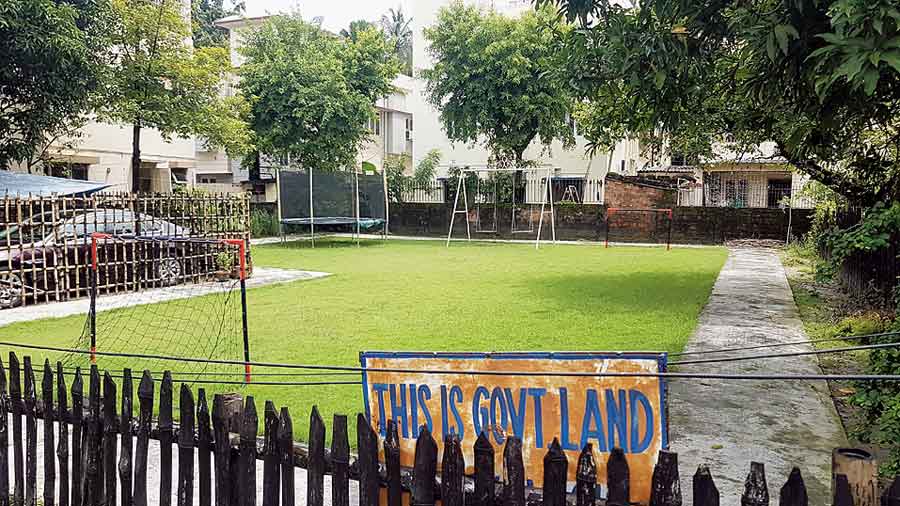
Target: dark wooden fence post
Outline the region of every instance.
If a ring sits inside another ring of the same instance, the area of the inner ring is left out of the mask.
[[[24,459],[22,435],[22,404],[21,391],[20,368],[18,357],[14,352],[9,352],[9,366],[10,370],[9,381],[10,405],[12,416],[13,456],[14,483],[13,502],[15,506],[20,506],[24,504]]]
[[[310,416],[309,433],[309,450],[307,474],[308,481],[307,490],[307,506],[322,506],[324,501],[325,448],[325,427],[320,415],[316,406],[314,405]]]
[[[160,388],[158,424],[160,452],[160,479],[159,506],[171,506],[172,492],[172,446],[174,437],[173,414],[173,402],[172,377],[170,371],[165,371]]]
[[[230,470],[231,451],[224,396],[217,393],[214,397],[212,416],[214,442],[215,496],[216,506],[231,506],[231,482],[232,478]]]
[[[465,463],[459,437],[455,434],[448,434],[445,438],[442,458],[441,479],[441,501],[443,506],[464,506],[464,500]]]
[[[53,373],[49,360],[45,359],[42,382],[43,437],[43,469],[44,473],[43,496],[43,506],[54,506],[55,502],[56,463],[55,448],[55,436],[53,424],[54,418],[53,393]],[[65,424],[61,418],[60,425]]]
[[[133,379],[131,369],[125,367],[123,371],[121,401],[121,409],[119,425],[120,433],[120,456],[118,466],[119,479],[121,487],[120,500],[120,506],[132,506],[133,496],[133,444],[132,429],[133,407]]]
[[[751,462],[751,469],[745,482],[744,491],[741,498],[741,506],[768,506],[769,502],[769,496],[765,474],[764,464],[756,462]]]
[[[504,480],[503,497],[503,506],[525,506],[525,475],[521,439],[512,436],[508,436],[506,442],[503,453]]]
[[[650,506],[681,506],[682,502],[682,496],[681,492],[677,458],[677,453],[661,450],[658,456],[658,460],[654,468],[651,481],[651,489]]]
[[[72,409],[72,463],[71,506],[81,506],[83,494],[82,479],[84,475],[83,458],[83,420],[84,394],[82,373],[80,367],[76,367],[75,374],[71,387]]]
[[[614,447],[607,461],[607,485],[608,489],[607,502],[607,506],[626,506],[630,504],[630,471],[623,448]]]
[[[238,482],[239,496],[239,506],[255,506],[256,502],[256,437],[258,425],[258,417],[253,396],[247,396],[245,400],[240,437],[240,454],[238,474],[235,478]]]
[[[349,499],[349,467],[350,451],[348,433],[347,416],[336,414],[333,417],[333,430],[331,451],[332,471],[332,506],[350,506]]]
[[[139,411],[138,420],[138,429],[135,453],[133,493],[134,506],[148,506],[147,493],[147,474],[149,443],[152,416],[155,385],[149,370],[144,370],[138,388]]]
[[[807,491],[799,468],[793,467],[786,482],[780,490],[779,499],[779,506],[808,506],[808,500]]]
[[[212,435],[210,423],[210,416],[205,389],[201,387],[198,391],[197,415],[198,457],[199,502],[200,506],[211,506],[212,500],[211,451],[212,439]]]
[[[109,503],[114,504],[117,496],[117,436],[119,431],[117,421],[116,404],[117,396],[115,383],[109,372],[105,372],[103,387],[103,442],[102,446],[105,487],[105,497]]]
[[[37,501],[36,489],[37,485],[37,447],[36,408],[35,378],[32,366],[31,357],[25,356],[23,361],[24,365],[24,399],[26,422],[26,449],[25,502],[26,506],[35,506]]]
[[[415,448],[413,477],[410,506],[435,506],[435,481],[437,465],[437,445],[428,428],[424,427],[420,432]]]
[[[854,503],[851,489],[849,481],[845,474],[834,474],[833,506],[854,506]]]
[[[900,506],[900,476],[894,478],[892,483],[884,492],[881,498],[881,506]]]
[[[280,494],[280,454],[278,446],[278,428],[280,423],[275,405],[268,399],[265,404],[264,417],[264,439],[265,443],[264,450],[263,495],[263,506],[278,506]]]
[[[383,444],[384,455],[387,479],[387,502],[388,506],[402,506],[402,492],[399,437],[398,433],[398,429],[395,419],[388,420],[386,435]]]
[[[566,502],[566,485],[568,473],[568,462],[557,438],[554,438],[549,447],[543,459],[543,506],[565,506]]]
[[[180,423],[178,433],[178,473],[177,502],[178,506],[193,506],[194,452],[194,424],[195,408],[193,394],[189,386],[183,383],[180,388],[179,407]]]
[[[486,433],[482,430],[475,442],[473,451],[474,455],[474,487],[473,506],[494,506],[495,500],[495,453],[493,447],[487,437]]]
[[[593,456],[593,444],[587,443],[580,454],[576,464],[576,506],[594,506],[596,501],[596,493],[597,471],[595,462]],[[611,504],[609,500],[609,494],[607,494],[607,504]]]
[[[720,502],[720,495],[709,469],[706,464],[701,464],[698,468],[692,479],[693,499],[694,506],[719,506]]]
[[[295,502],[295,494],[294,489],[295,481],[293,455],[293,433],[292,420],[289,411],[287,407],[282,407],[280,414],[280,423],[278,432],[279,438],[279,451],[281,467],[281,506],[294,506]]]
[[[58,460],[59,474],[59,495],[58,502],[59,506],[69,506],[70,497],[69,480],[69,456],[68,425],[73,422],[68,419],[68,406],[66,385],[62,363],[58,361],[56,365],[57,389],[57,412],[56,416],[59,421],[58,428],[59,443],[55,453]],[[0,488],[0,492],[6,491]]]
[[[7,380],[5,371],[1,358],[0,360],[0,506],[9,506],[10,500],[9,490],[8,433],[8,409]]]
[[[378,506],[379,485],[377,436],[366,417],[360,413],[357,417],[357,434],[359,455],[358,459],[359,471],[359,506]]]
[[[96,365],[92,365],[90,370],[87,426],[84,431],[82,440],[84,477],[82,481],[82,496],[85,506],[97,506],[103,504],[102,456],[101,452],[102,442],[102,432],[100,408],[100,376]]]

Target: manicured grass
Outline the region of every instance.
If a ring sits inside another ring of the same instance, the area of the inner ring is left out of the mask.
[[[365,241],[359,249],[351,240],[319,240],[315,249],[302,242],[253,247],[254,265],[332,272],[329,278],[253,289],[248,293],[253,360],[260,361],[357,365],[360,350],[494,351],[533,350],[649,350],[674,352],[683,349],[727,254],[723,248],[679,249],[624,247],[606,249],[596,246],[556,245],[536,251],[530,244],[454,244],[448,250],[441,242]],[[360,386],[314,386],[298,387],[250,386],[244,392],[293,407],[296,434],[305,435],[309,408],[316,403],[327,421],[334,412],[354,413],[363,409]],[[0,327],[0,339],[69,346],[80,333],[85,319],[80,316]]]

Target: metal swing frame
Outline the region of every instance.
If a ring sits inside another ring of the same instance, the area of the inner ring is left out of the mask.
[[[483,202],[481,187],[481,179],[479,176],[476,180],[476,191],[475,200],[476,214],[475,233],[496,233],[498,230],[498,208],[499,204],[498,200],[499,196],[498,187],[498,181],[494,179],[494,191],[492,195],[493,203],[493,219],[491,228],[485,228],[482,224],[481,214]]]
[[[503,172],[522,172],[531,171],[538,172],[538,169],[503,168],[495,168],[489,169],[484,168],[480,169],[462,169],[457,180],[457,185],[447,238],[446,246],[449,247],[457,214],[464,214],[466,222],[466,241],[472,241],[471,222],[469,212],[469,203],[465,181],[467,173],[475,173],[480,181],[480,173]],[[556,243],[555,222],[555,213],[552,192],[553,168],[547,168],[540,184],[541,198],[539,219],[535,241],[535,250],[540,248],[541,236],[545,219],[545,215],[549,213],[549,222],[551,229],[551,242]],[[515,195],[513,190],[513,213],[511,227],[511,233],[524,233],[533,232],[533,213],[529,213],[530,217],[532,230],[517,232],[515,228]],[[462,194],[463,209],[459,209],[459,203]],[[478,225],[478,219],[476,215],[476,228]],[[478,204],[476,195],[476,210]],[[478,181],[475,186],[478,188]],[[495,202],[495,206],[500,203]]]

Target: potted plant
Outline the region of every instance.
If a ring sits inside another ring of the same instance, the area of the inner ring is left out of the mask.
[[[215,258],[217,269],[214,274],[216,281],[222,282],[227,281],[234,276],[235,266],[235,260],[233,255],[229,252],[224,251],[217,254]]]

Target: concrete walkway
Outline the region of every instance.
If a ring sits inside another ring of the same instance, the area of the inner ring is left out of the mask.
[[[97,312],[100,312],[123,307],[187,298],[218,292],[222,290],[222,283],[212,282],[192,283],[163,288],[140,291],[140,297],[135,297],[131,292],[118,294],[98,296]],[[0,327],[13,323],[48,318],[57,318],[79,314],[86,315],[90,307],[90,298],[83,298],[73,300],[40,304],[8,309],[0,311]],[[261,267],[254,267],[252,276],[247,280],[247,287],[252,288],[301,280],[315,279],[328,276],[328,273]]]
[[[678,455],[685,504],[689,504],[692,489],[691,478],[699,464],[708,464],[721,494],[722,504],[738,504],[751,461],[764,462],[771,501],[777,503],[778,493],[793,466],[800,467],[809,493],[810,504],[831,504],[831,449],[846,445],[846,438],[826,384],[820,381],[765,381],[673,380],[670,384],[670,424],[672,448]],[[762,249],[732,249],[700,319],[699,325],[684,351],[712,350],[727,347],[785,342],[806,339],[786,276],[776,252]],[[815,355],[786,358],[679,366],[678,370],[688,372],[822,374]],[[776,348],[781,352],[811,350],[811,344]],[[693,355],[682,359],[710,358],[714,355]],[[755,354],[774,350],[758,350],[745,352]]]

